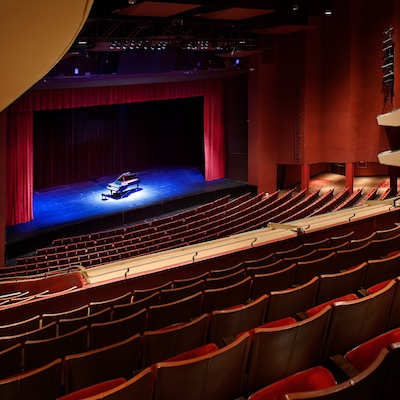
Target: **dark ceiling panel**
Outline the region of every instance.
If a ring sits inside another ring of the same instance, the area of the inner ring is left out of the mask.
[[[238,21],[255,17],[272,13],[275,11],[273,10],[260,9],[246,8],[240,8],[234,7],[236,8],[231,8],[202,14],[201,17],[202,18],[217,20],[229,20],[233,21],[234,20]]]
[[[115,11],[114,13],[134,17],[146,17],[165,18],[180,14],[197,8],[201,7],[201,5],[193,4],[189,4],[158,2],[147,1],[137,4]]]

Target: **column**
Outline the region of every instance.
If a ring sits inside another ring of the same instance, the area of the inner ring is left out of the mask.
[[[345,186],[349,188],[349,192],[351,195],[354,191],[354,163],[346,163],[345,171],[346,177]]]
[[[301,190],[306,189],[308,190],[309,189],[310,177],[310,166],[307,164],[301,166]]]

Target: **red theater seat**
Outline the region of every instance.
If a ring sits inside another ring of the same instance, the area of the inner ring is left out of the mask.
[[[146,367],[192,349],[197,348],[205,344],[205,340],[207,332],[208,320],[208,314],[204,314],[190,322],[177,324],[165,328],[152,331],[147,331],[142,334],[142,367]]]
[[[207,343],[207,344],[191,350],[182,353],[165,360],[164,361],[164,362],[168,362],[179,361],[188,360],[208,354],[213,352],[219,349],[219,348],[216,344],[212,343]]]
[[[125,378],[117,378],[115,379],[99,383],[89,387],[79,390],[58,398],[57,400],[82,400],[109,390],[114,388],[126,382]]]
[[[359,371],[363,371],[373,363],[377,358],[382,350],[390,345],[390,344],[400,342],[400,328],[398,328],[384,333],[360,345],[346,353],[345,358],[347,360]]]
[[[324,308],[327,306],[332,305],[333,303],[341,301],[342,302],[346,301],[357,300],[358,296],[352,293],[351,293],[328,301],[312,308],[307,310],[306,313],[307,316],[310,317],[317,314],[318,313]]]
[[[249,397],[248,400],[283,400],[286,393],[298,392],[318,390],[333,387],[336,385],[336,380],[329,370],[321,366],[318,366],[313,368],[305,370],[274,383],[256,392]]]

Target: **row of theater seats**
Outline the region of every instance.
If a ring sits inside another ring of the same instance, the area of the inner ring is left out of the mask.
[[[393,228],[393,229],[385,231],[386,232],[382,232],[378,233],[388,237],[395,235],[396,231],[395,233],[396,228]],[[276,254],[273,256],[278,258],[283,255],[277,254]],[[293,297],[290,303],[298,303],[297,300],[294,300],[293,302]],[[297,289],[292,292],[295,292],[300,293],[300,289],[299,291],[297,287]],[[293,255],[293,252],[290,252],[291,255]],[[230,272],[232,271],[227,271]],[[377,234],[376,232],[375,234]],[[294,248],[293,250],[295,250]],[[307,284],[306,286],[308,286]],[[143,296],[143,293],[142,294]]]
[[[38,249],[35,256],[21,257],[16,260],[16,265],[4,267],[1,276],[8,277],[13,275],[58,273],[67,270],[78,264],[86,268],[122,259],[130,258],[149,253],[214,239],[266,226],[270,222],[286,222],[316,214],[321,211],[328,212],[346,206],[351,206],[353,197],[348,195],[348,188],[334,196],[332,189],[320,196],[318,191],[308,194],[303,190],[295,194],[294,190],[288,191],[281,195],[277,192],[267,196],[262,194],[252,197],[248,193],[232,200],[228,196],[191,210],[184,211],[172,216],[121,228],[85,235],[55,240],[52,246]]]
[[[161,291],[161,303],[172,302],[205,290],[208,298],[214,297],[214,302],[221,290],[212,290],[224,288],[241,293],[247,292],[250,286],[249,297],[253,299],[272,290],[281,290],[289,287],[303,284],[315,276],[337,273],[370,260],[367,264],[347,274],[357,277],[357,282],[369,286],[373,283],[385,279],[384,270],[392,273],[386,272],[386,278],[397,276],[396,257],[382,261],[378,259],[400,248],[400,228],[396,226],[393,228],[375,232],[362,239],[351,239],[353,233],[346,235],[324,239],[318,242],[304,244],[288,250],[268,254],[260,259],[247,260],[232,267],[220,270],[215,269],[198,276],[180,280],[170,281],[156,288],[150,288],[146,290],[138,290],[133,287],[130,292],[134,293],[135,303],[152,294],[157,291]],[[25,303],[31,299],[43,298],[56,291],[70,291],[77,287],[82,287],[83,283],[80,274],[69,273],[63,279],[49,276],[46,280],[40,279],[16,282],[1,282],[0,307],[21,303]],[[323,276],[325,289],[319,293],[331,293],[326,288],[325,282],[336,281],[332,278]],[[317,299],[323,301],[323,295],[319,295]],[[148,301],[148,305],[155,305],[156,303]],[[385,264],[386,268],[380,268],[381,264]],[[229,287],[236,284],[233,288]]]
[[[122,259],[133,257],[155,251],[159,251],[202,240],[199,235],[200,225],[203,229],[204,239],[206,235],[207,225],[210,230],[215,226],[217,220],[224,217],[233,217],[239,213],[252,210],[257,204],[271,202],[279,196],[277,192],[265,198],[262,194],[252,197],[248,193],[231,200],[227,196],[199,207],[178,213],[172,216],[129,226],[96,233],[61,239],[53,241],[53,245],[49,247],[38,249],[35,256],[17,258],[15,266],[9,266],[5,272],[20,274],[54,272],[67,268],[74,264],[79,264],[88,267]]]
[[[241,304],[247,304],[249,299],[254,300],[268,293],[268,299],[264,319],[269,322],[289,315],[293,316],[302,311],[351,292],[356,292],[400,275],[400,252],[392,256],[377,260],[369,260],[342,272],[317,274],[308,281],[300,285],[296,284],[296,271],[302,263],[293,263],[288,268],[279,269],[274,272],[259,274],[260,270],[274,269],[283,263],[284,259],[259,267],[250,266],[231,273],[233,268],[213,271],[190,279],[171,281],[159,286],[143,290],[135,290],[116,297],[100,301],[94,301],[72,310],[58,313],[47,313],[14,323],[0,326],[0,334],[3,338],[0,343],[2,349],[18,342],[35,338],[41,338],[49,332],[49,325],[57,321],[57,327],[53,326],[58,335],[63,335],[83,326],[102,323],[108,323],[100,328],[107,332],[112,332],[122,326],[135,332],[157,329],[197,317],[203,313],[207,313]],[[251,310],[254,305],[254,301],[245,306]],[[232,279],[238,281],[232,284]],[[210,283],[213,288],[207,288]],[[235,269],[243,265],[239,264]],[[324,272],[321,268],[318,272]]]
[[[82,353],[66,355],[65,351],[72,350],[72,343],[84,343],[84,328],[75,331],[57,347],[49,341],[32,341],[25,345],[25,362],[35,361],[46,365],[0,381],[0,395],[13,387],[16,381],[20,382],[27,379],[36,383],[35,393],[41,390],[41,399],[53,399],[60,395],[63,381],[65,393],[73,393],[80,390],[85,390],[86,397],[90,386],[99,384],[104,392],[104,382],[117,378],[128,379],[128,384],[118,385],[110,399],[126,398],[130,397],[118,397],[127,386],[134,385],[148,371],[152,372],[140,398],[159,399],[235,399],[241,396],[270,399],[276,397],[259,397],[258,391],[273,391],[268,385],[277,386],[283,394],[295,388],[302,388],[298,378],[293,386],[292,375],[298,373],[308,376],[308,369],[323,365],[333,356],[335,360],[341,355],[353,362],[356,357],[346,354],[357,346],[386,333],[385,339],[374,340],[378,345],[371,349],[371,344],[365,347],[366,351],[359,351],[362,357],[352,378],[354,383],[363,366],[367,370],[381,350],[393,341],[400,340],[399,319],[400,281],[396,279],[382,283],[363,298],[347,296],[332,300],[321,309],[305,311],[306,318],[299,321],[291,316],[262,324],[257,323],[268,301],[267,295],[257,300],[245,323],[239,324],[242,318],[234,318],[228,321],[232,309],[218,311],[220,330],[213,328],[213,315],[203,315],[189,322],[156,331],[133,335],[124,340]],[[45,375],[54,391],[49,398],[44,395],[49,388],[39,384],[43,371],[47,371],[51,376]],[[221,334],[228,333],[233,338],[224,337],[228,344],[219,343],[209,336],[211,332]],[[8,350],[8,364],[17,359],[16,346]],[[45,364],[51,356],[63,358]],[[393,314],[396,314],[397,323],[393,327]],[[142,371],[138,376],[132,378],[132,373]],[[281,379],[289,381],[286,388]],[[2,365],[7,365],[7,359],[3,359]],[[28,363],[27,369],[36,366]],[[365,398],[375,399],[382,398],[374,396]],[[330,385],[337,389],[335,381]],[[242,317],[247,313],[242,308]],[[36,351],[32,350],[36,344]],[[29,398],[25,395],[21,399]]]

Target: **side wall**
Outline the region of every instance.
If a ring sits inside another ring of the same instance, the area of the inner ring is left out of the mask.
[[[310,18],[309,23],[313,28],[290,34],[275,36],[274,41],[273,58],[266,64],[261,55],[254,56],[250,62],[254,67],[254,72],[249,74],[249,183],[259,186],[260,191],[266,190],[271,191],[276,188],[276,175],[277,165],[309,165],[321,163],[338,163],[377,162],[377,153],[392,148],[400,148],[400,134],[397,129],[394,133],[378,126],[376,120],[377,115],[400,106],[400,101],[397,94],[400,89],[399,79],[395,80],[395,93],[393,104],[385,103],[382,91],[382,43],[385,29],[393,25],[396,39],[399,29],[397,22],[400,7],[395,0],[387,0],[384,7],[380,2],[353,0],[348,2],[332,1],[333,16],[329,17],[322,16]],[[398,49],[395,62],[400,58]]]

